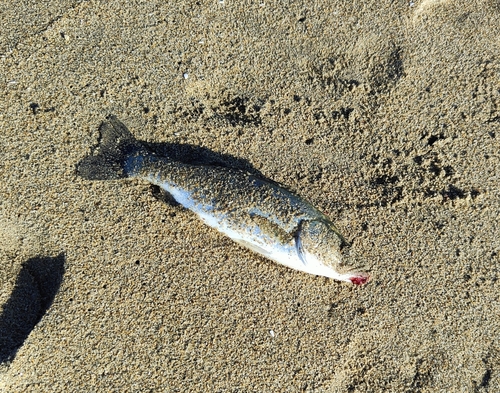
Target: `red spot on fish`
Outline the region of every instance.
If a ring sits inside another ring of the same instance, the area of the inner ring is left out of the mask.
[[[362,285],[368,282],[370,277],[367,275],[361,275],[359,276],[355,276],[350,278],[351,283],[355,285]]]

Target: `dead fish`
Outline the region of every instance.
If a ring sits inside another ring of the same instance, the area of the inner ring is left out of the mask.
[[[181,205],[197,214],[208,225],[223,233],[239,244],[267,258],[296,270],[361,285],[369,281],[369,275],[343,265],[341,251],[345,241],[329,218],[302,198],[278,184],[245,171],[222,166],[185,164],[156,154],[139,142],[115,116],[109,116],[99,127],[100,135],[99,144],[92,154],[85,158],[78,164],[77,171],[84,178],[94,180],[104,180],[124,178],[137,178],[159,186]]]

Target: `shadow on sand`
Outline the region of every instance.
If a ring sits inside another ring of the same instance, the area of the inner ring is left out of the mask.
[[[64,272],[65,257],[62,253],[54,257],[37,257],[27,260],[22,266],[13,291],[8,301],[3,305],[0,317],[0,363],[14,360],[17,352],[36,325],[50,307],[61,284]]]

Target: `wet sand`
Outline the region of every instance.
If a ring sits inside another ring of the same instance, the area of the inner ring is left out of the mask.
[[[0,177],[0,392],[112,391],[235,392],[500,392],[499,218],[500,78],[500,7],[496,1],[433,1],[295,2],[286,6],[268,2],[161,2],[141,0],[133,4],[88,1],[4,4],[0,19]],[[99,123],[109,114],[115,114],[141,140],[183,154],[206,153],[231,165],[256,171],[293,189],[331,216],[351,244],[350,257],[366,265],[373,278],[369,284],[358,287],[290,270],[251,253],[203,225],[191,212],[161,202],[148,184],[130,180],[93,182],[77,177],[74,166],[97,144]]]

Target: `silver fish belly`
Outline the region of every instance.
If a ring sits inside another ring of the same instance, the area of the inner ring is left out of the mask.
[[[155,155],[134,138],[122,123],[112,116],[100,126],[101,142],[95,154],[86,158],[79,164],[78,171],[83,177],[91,179],[113,179],[127,177],[142,179],[158,186],[168,193],[181,205],[197,214],[205,223],[223,233],[239,244],[267,258],[296,270],[361,285],[370,280],[368,275],[343,265],[340,252],[344,240],[329,218],[303,199],[278,184],[241,170],[218,166],[190,165]]]

